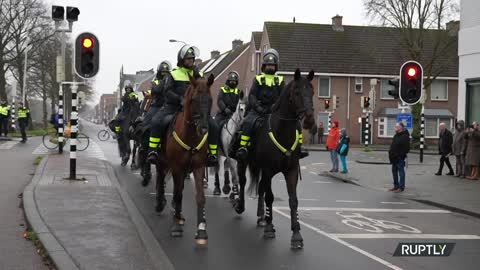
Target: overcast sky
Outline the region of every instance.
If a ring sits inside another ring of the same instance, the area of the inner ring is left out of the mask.
[[[246,42],[250,41],[252,31],[262,31],[264,21],[283,21],[290,22],[295,15],[297,22],[329,24],[335,14],[343,15],[343,23],[349,25],[364,25],[370,22],[365,16],[362,0],[313,1],[309,0],[249,0],[237,1],[205,0],[201,1],[195,0],[170,1],[140,0],[130,1],[120,0],[112,1],[90,0],[46,0],[47,4],[77,6],[80,10],[79,21],[74,24],[74,38],[79,32],[89,31],[95,33],[99,39],[101,48],[100,70],[96,77],[96,89],[98,93],[112,93],[118,84],[120,69],[123,63],[125,73],[134,73],[139,70],[146,70],[156,67],[164,58],[175,64],[176,54],[181,46],[181,43],[169,43],[169,39],[179,39],[196,46],[200,49],[200,58],[205,60],[210,58],[210,51],[215,50],[225,51],[231,49],[231,41],[238,38]]]

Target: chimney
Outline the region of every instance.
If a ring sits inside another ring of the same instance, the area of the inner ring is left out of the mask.
[[[454,36],[458,35],[458,34],[460,27],[460,21],[453,20],[446,23],[446,29],[449,35]]]
[[[332,17],[332,27],[334,31],[338,31],[343,32],[344,30],[342,22],[343,17],[337,14],[336,16]]]
[[[197,66],[202,63],[202,59],[198,58],[196,58],[195,61],[194,65]]]
[[[239,39],[236,39],[232,41],[232,50],[235,50],[243,45],[243,41]]]
[[[215,51],[211,51],[211,59],[214,59],[219,57],[220,56],[220,52],[217,50],[213,50]]]

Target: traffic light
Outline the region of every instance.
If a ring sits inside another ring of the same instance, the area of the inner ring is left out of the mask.
[[[52,19],[55,21],[62,21],[64,20],[64,16],[65,10],[63,6],[52,6]]]
[[[334,95],[332,96],[333,106],[333,110],[336,110],[339,106],[340,101],[339,98],[340,100],[339,96]]]
[[[99,67],[100,51],[99,42],[97,38],[94,34],[86,32],[81,34],[76,38],[75,49],[75,65],[76,73],[81,77],[86,79],[94,76],[98,73]]]
[[[79,9],[75,7],[73,7],[67,6],[67,13],[66,18],[67,16],[67,21],[72,22],[78,21],[78,16],[80,13]]]
[[[391,96],[395,98],[393,99],[398,99],[399,97],[399,79],[393,79],[388,81],[388,84],[393,86],[394,88],[394,90],[389,90],[388,93]]]
[[[399,86],[400,84],[399,95],[400,99],[405,103],[409,105],[413,105],[419,102],[421,98],[422,94],[423,82],[423,68],[418,62],[414,61],[406,61],[402,66],[400,70],[400,79]]]
[[[330,106],[330,100],[329,99],[325,99],[324,102],[325,111],[326,110],[328,110]]]
[[[370,106],[370,97],[368,96],[364,96],[363,99],[363,107],[364,109],[368,109]]]

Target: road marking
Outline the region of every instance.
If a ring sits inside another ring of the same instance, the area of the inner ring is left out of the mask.
[[[379,234],[376,233],[372,234],[330,234],[336,237],[342,239],[439,239],[460,240],[479,240],[480,236],[476,235],[460,235],[438,234]]]
[[[313,164],[309,164],[312,165],[323,165],[326,163],[311,163]]]
[[[305,166],[301,166],[302,171],[303,170],[307,169],[307,167]]]
[[[331,183],[333,182],[327,181],[313,181],[313,183],[320,184],[324,184]]]
[[[403,205],[408,203],[405,202],[380,202],[383,204],[392,204]]]
[[[298,211],[345,211],[368,212],[379,212],[402,213],[426,213],[447,214],[452,212],[447,210],[425,209],[399,209],[377,208],[353,208],[331,207],[298,207]],[[289,207],[277,207],[278,210],[289,210]]]
[[[297,199],[300,201],[318,201],[318,199]]]
[[[209,194],[205,194],[205,197],[221,198],[225,198],[227,196],[218,196]],[[173,196],[173,193],[165,193],[166,196]],[[156,195],[156,193],[150,193],[150,195]]]
[[[301,225],[306,227],[312,230],[317,233],[335,241],[351,249],[352,249],[369,258],[389,268],[397,270],[401,270],[403,269],[399,267],[374,255],[351,244],[339,238],[332,234],[330,234],[315,227],[307,223],[300,220],[298,221]],[[290,216],[284,213],[278,209],[280,207],[274,207],[273,210],[274,211],[279,214],[289,219],[290,219]]]
[[[19,143],[19,141],[15,140],[13,141],[8,141],[4,143],[0,144],[0,150],[8,150],[10,149]]]
[[[319,175],[315,172],[311,171],[308,172],[311,174],[316,176]]]
[[[361,201],[346,200],[336,200],[336,202],[343,203],[360,203]]]

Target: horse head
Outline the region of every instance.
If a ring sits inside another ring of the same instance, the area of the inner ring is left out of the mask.
[[[314,77],[314,72],[312,69],[306,77],[302,77],[299,69],[297,69],[294,75],[294,79],[287,85],[286,89],[288,93],[289,105],[291,111],[294,112],[297,119],[305,121],[303,123],[304,128],[309,129],[313,126],[314,122],[313,95],[313,86],[311,82]]]
[[[237,105],[236,110],[233,116],[231,117],[236,120],[235,121],[239,122],[242,121],[245,115],[247,104],[247,97],[244,93],[242,89],[239,94],[239,101]]]
[[[210,91],[210,88],[214,81],[214,77],[212,73],[207,80],[203,79],[196,79],[190,76],[190,85],[187,91],[185,96],[184,109],[185,116],[187,121],[194,126],[196,132],[198,136],[202,136],[207,133],[208,129],[208,120],[209,120],[212,103],[212,99]]]

